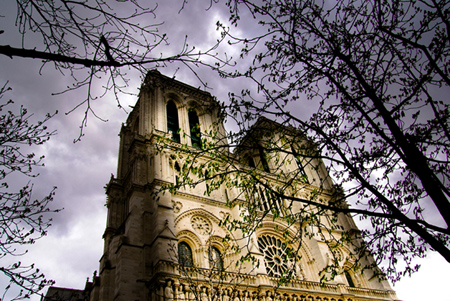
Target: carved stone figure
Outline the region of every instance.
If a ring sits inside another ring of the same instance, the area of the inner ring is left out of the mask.
[[[169,280],[165,288],[164,295],[166,301],[170,301],[174,299],[172,284],[172,282],[173,281]]]
[[[185,299],[185,294],[183,290],[183,286],[181,283],[177,288],[176,295],[177,301],[184,301]]]

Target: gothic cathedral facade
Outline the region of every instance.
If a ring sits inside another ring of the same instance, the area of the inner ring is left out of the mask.
[[[369,270],[364,273],[344,270],[331,281],[321,282],[320,275],[329,260],[328,249],[320,237],[309,237],[300,244],[286,242],[287,237],[280,231],[285,225],[274,216],[266,216],[259,227],[246,238],[239,230],[232,234],[224,224],[224,220],[242,219],[244,193],[238,189],[220,187],[205,195],[206,186],[204,182],[177,190],[162,190],[168,184],[175,183],[185,160],[176,150],[196,148],[202,143],[201,132],[214,127],[217,136],[225,135],[225,130],[213,106],[216,102],[210,94],[165,76],[156,71],[150,71],[142,86],[139,99],[120,132],[120,143],[117,176],[112,178],[107,186],[107,223],[104,235],[104,253],[100,260],[99,272],[86,287],[85,292],[91,301],[123,301],[146,300],[158,301],[213,300],[233,301],[280,300],[290,301],[313,300],[331,301],[382,300],[396,300],[396,295],[387,281],[374,276]],[[357,229],[351,217],[345,215],[338,220],[338,229]],[[250,168],[259,164],[271,165],[259,156],[247,158]],[[333,183],[326,175],[324,192]],[[305,194],[315,185],[313,181],[303,188]],[[301,175],[307,178],[311,172],[306,166]],[[243,251],[252,255],[241,261]],[[298,253],[297,260],[292,260],[292,250]],[[342,257],[346,257],[347,249],[341,247]],[[280,281],[287,274],[292,276],[285,282]],[[321,167],[319,172],[327,174],[326,168]],[[261,205],[275,206],[274,202]],[[199,156],[196,160],[208,160]],[[228,200],[236,200],[232,206]],[[226,141],[221,144],[226,150]]]

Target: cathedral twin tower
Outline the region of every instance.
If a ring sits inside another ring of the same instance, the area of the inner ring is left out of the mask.
[[[207,93],[162,75],[156,71],[150,71],[141,89],[139,99],[121,130],[117,177],[112,177],[107,187],[107,223],[104,235],[104,253],[100,260],[99,273],[86,286],[84,293],[87,300],[116,301],[153,300],[161,301],[178,300],[225,301],[320,300],[395,300],[396,296],[387,282],[368,269],[362,273],[350,268],[352,247],[344,246],[334,249],[341,259],[342,268],[340,273],[330,281],[321,282],[321,276],[330,261],[330,249],[323,236],[311,234],[300,239],[296,236],[302,225],[296,224],[289,225],[272,213],[271,208],[281,209],[288,206],[291,211],[296,205],[266,193],[257,188],[244,191],[236,185],[221,185],[212,189],[213,181],[203,181],[176,189],[163,189],[175,186],[189,173],[185,169],[187,159],[205,168],[216,159],[199,151],[202,144],[208,142],[220,144],[222,152],[234,160],[234,168],[247,170],[258,169],[265,178],[264,183],[271,186],[275,156],[263,156],[261,147],[252,150],[228,149],[226,141],[219,141],[225,134],[214,98]],[[318,159],[305,165],[292,148],[291,160],[286,160],[282,168],[286,171],[297,170],[297,177],[303,179],[297,194],[306,196],[316,189],[320,181],[322,200],[327,198],[327,191],[332,189],[333,185],[322,162]],[[232,231],[225,222],[241,221],[252,214],[260,220],[259,226],[248,232],[242,229]],[[271,128],[271,132],[279,129],[274,122],[263,118],[258,121],[243,142],[264,138],[258,127]],[[357,228],[349,215],[341,214],[334,223],[335,233]],[[190,177],[201,180],[201,176],[213,178],[212,174],[196,169]],[[249,204],[249,192],[256,203],[254,208],[246,208],[245,204]],[[215,132],[214,138],[204,136],[207,131]],[[290,226],[289,232],[283,230]]]

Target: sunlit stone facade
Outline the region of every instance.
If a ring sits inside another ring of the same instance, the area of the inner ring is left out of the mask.
[[[183,159],[176,151],[182,145],[195,148],[200,141],[182,133],[205,132],[213,128],[224,135],[224,127],[217,118],[217,111],[209,105],[215,102],[211,95],[153,71],[149,73],[141,89],[139,99],[120,132],[120,144],[117,177],[112,177],[107,187],[107,223],[104,235],[104,253],[100,261],[100,267],[92,282],[88,282],[85,291],[91,300],[133,300],[182,301],[190,299],[236,301],[311,300],[395,300],[396,296],[387,282],[374,277],[369,270],[362,274],[349,271],[337,276],[332,282],[320,284],[320,273],[330,260],[327,247],[320,236],[303,240],[302,246],[285,244],[279,230],[287,225],[270,217],[248,238],[239,240],[239,232],[231,233],[220,223],[224,218],[239,219],[242,206],[226,206],[226,200],[242,198],[243,194],[235,189],[222,187],[209,195],[204,194],[207,185],[203,183],[193,188],[185,188],[173,194],[168,191],[157,193],[165,184],[175,182]],[[234,251],[240,248],[253,255],[260,265],[247,262],[235,265],[242,255]],[[352,219],[343,214],[338,221],[338,229],[357,229]],[[303,176],[311,178],[309,185],[300,193],[309,194],[314,188],[313,172],[305,167]],[[321,162],[316,162],[325,187],[332,187],[331,181],[326,175],[326,170]],[[279,278],[287,269],[292,271],[293,278],[288,284],[278,285]],[[292,250],[299,251],[298,262],[286,255]],[[346,258],[349,248],[338,248],[342,258]],[[171,138],[172,142],[167,145],[161,144],[161,137]],[[227,236],[236,238],[226,242],[222,239]],[[250,164],[259,164],[257,155]],[[199,124],[201,129],[195,129],[194,124]],[[348,262],[343,261],[343,270]],[[199,157],[199,161],[208,159]]]

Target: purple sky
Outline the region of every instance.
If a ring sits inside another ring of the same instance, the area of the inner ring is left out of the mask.
[[[49,230],[48,235],[29,248],[29,253],[19,259],[25,263],[35,263],[45,273],[48,278],[56,280],[56,286],[83,289],[87,277],[92,277],[93,272],[98,269],[98,263],[103,251],[102,235],[106,224],[106,215],[104,187],[109,180],[111,173],[116,174],[120,127],[127,117],[126,113],[118,109],[113,96],[109,94],[94,104],[96,112],[103,118],[110,120],[105,123],[90,115],[82,141],[74,144],[73,140],[77,138],[84,111],[80,109],[66,115],[82,98],[84,91],[77,91],[52,97],[52,93],[62,91],[70,82],[70,78],[62,76],[49,65],[39,72],[40,62],[36,60],[17,58],[11,59],[0,55],[0,85],[8,80],[13,90],[4,98],[12,99],[18,104],[22,104],[35,114],[35,120],[42,119],[46,113],[58,110],[59,114],[48,123],[48,128],[57,130],[58,134],[43,146],[34,150],[39,154],[46,156],[45,167],[38,170],[40,177],[33,180],[35,187],[35,197],[44,196],[54,186],[58,187],[53,206],[65,209],[54,216],[53,226]],[[176,52],[187,34],[190,43],[201,49],[212,45],[219,36],[215,24],[218,20],[227,23],[227,11],[222,3],[215,5],[207,11],[209,0],[189,2],[184,10],[178,14],[182,1],[177,0],[159,2],[156,19],[150,21],[155,23],[166,21],[159,29],[168,34],[170,45],[158,50],[168,53]],[[447,286],[450,281],[449,264],[437,254],[432,254],[423,260],[421,270],[410,279],[405,278],[394,287],[399,298],[407,301],[430,300],[450,300]],[[241,81],[224,81],[211,71],[204,69],[197,70],[213,89],[208,91],[225,101],[229,91],[239,91],[251,84]],[[0,29],[6,29],[4,34],[0,35],[2,45],[7,44],[19,46],[17,31],[14,27],[15,8],[13,0],[2,5]],[[195,86],[201,85],[193,74],[183,67],[176,74],[176,79]],[[137,97],[121,95],[120,100],[125,108],[135,103]],[[130,91],[137,92],[141,82],[139,76],[134,76],[129,87]],[[173,65],[160,70],[165,75],[172,76],[178,66]],[[252,30],[252,27],[239,27],[235,32],[245,34],[244,30]],[[0,277],[0,288],[6,285],[4,278]],[[7,295],[5,301],[13,296]],[[24,185],[29,179],[23,179]]]

